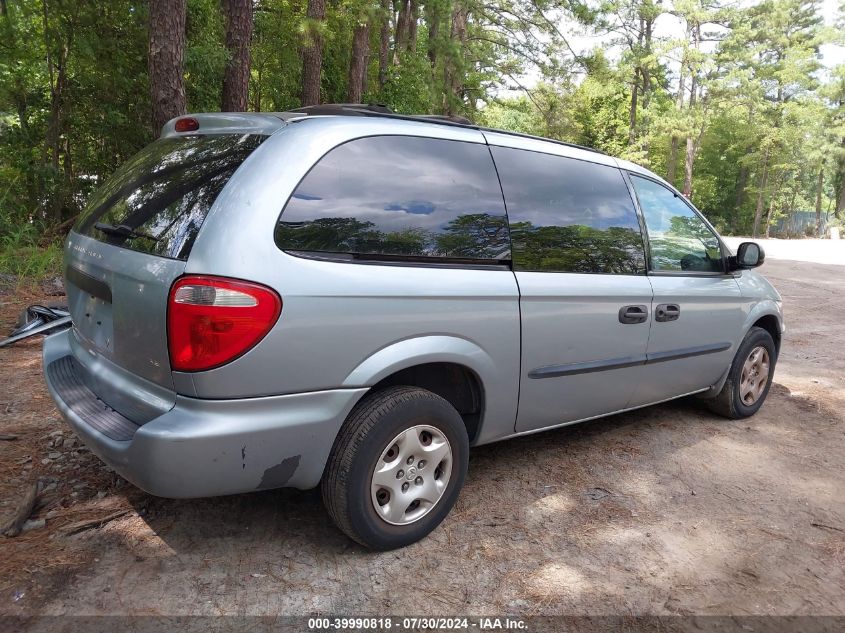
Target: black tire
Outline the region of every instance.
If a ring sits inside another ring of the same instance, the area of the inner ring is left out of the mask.
[[[752,327],[739,347],[733,361],[726,381],[719,394],[712,399],[706,401],[708,406],[713,412],[731,419],[747,418],[755,414],[763,404],[770,390],[777,360],[777,349],[769,332],[759,327]],[[766,384],[763,392],[757,400],[752,405],[746,405],[742,400],[739,388],[743,365],[751,352],[758,346],[762,346],[767,350],[769,357],[769,370]]]
[[[402,386],[393,386],[366,396],[351,412],[344,423],[333,446],[321,484],[323,502],[336,525],[351,538],[366,547],[377,550],[388,550],[402,547],[422,539],[441,523],[453,506],[464,483],[468,464],[469,446],[466,428],[460,415],[446,400],[431,392],[418,388]],[[403,431],[421,423],[435,428],[448,438],[452,453],[450,477],[441,497],[424,516],[407,525],[393,525],[381,518],[374,508],[370,489],[373,470],[391,440]]]

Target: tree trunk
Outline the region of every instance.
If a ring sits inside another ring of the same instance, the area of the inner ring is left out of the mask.
[[[761,176],[757,197],[756,207],[752,233],[752,237],[756,238],[758,235],[760,223],[762,218],[765,190],[767,185],[768,175],[768,152],[764,155],[763,166],[763,170]]]
[[[62,139],[65,93],[68,81],[67,67],[74,34],[73,27],[75,20],[71,21],[58,35],[62,39],[56,52],[51,31],[47,1],[42,1],[44,41],[50,86],[50,104],[45,141],[45,162],[51,166],[55,183],[45,209],[45,217],[55,225],[61,223],[64,200],[63,187],[59,186],[60,174],[60,159],[62,151]]]
[[[239,112],[247,110],[250,69],[250,43],[253,27],[252,0],[223,0],[223,11],[226,24],[226,33],[225,37],[226,47],[230,57],[225,70],[222,92],[221,110],[225,112]]]
[[[735,188],[734,217],[738,216],[738,212],[744,200],[748,177],[749,170],[747,166],[741,163],[739,170],[739,172]]]
[[[51,84],[50,97],[50,107],[46,138],[46,144],[50,163],[55,171],[59,170],[61,142],[60,142],[64,96],[67,83],[67,61],[69,51],[67,45],[63,44],[59,52],[59,56],[51,70],[51,74],[55,69],[55,82]]]
[[[819,167],[817,179],[815,208],[816,224],[816,237],[822,237],[821,220],[822,199],[824,175],[824,162],[823,160]]]
[[[419,7],[418,0],[410,0],[410,8],[408,20],[408,27],[407,50],[410,54],[416,50],[419,14]]]
[[[684,185],[683,192],[686,198],[691,199],[693,171],[693,165],[698,146],[698,140],[687,136],[686,143]],[[697,101],[697,93],[698,87],[696,74],[691,73],[689,108],[691,112],[695,106]]]
[[[184,61],[186,10],[186,0],[153,0],[150,4],[149,49],[148,66],[152,108],[152,123],[154,132],[157,136],[163,125],[170,119],[186,113],[186,101],[184,83]]]
[[[302,51],[303,66],[302,87],[302,106],[316,105],[320,103],[322,58],[323,54],[323,41],[322,36],[314,23],[321,22],[325,19],[325,0],[308,0],[306,16],[308,20],[306,36],[307,41]]]
[[[770,229],[773,217],[775,202],[775,196],[773,195],[770,201],[769,207],[766,216],[766,220],[764,236],[767,240],[770,236]]]
[[[679,139],[677,135],[673,134],[671,140],[670,153],[667,168],[667,180],[669,183],[674,185],[676,174],[678,150],[679,150]]]
[[[369,45],[369,24],[359,24],[354,27],[348,79],[348,84],[347,101],[350,103],[360,103],[364,90],[364,81],[367,69],[366,60],[368,55]]]
[[[669,159],[667,167],[667,181],[674,185],[677,167],[677,160],[680,140],[677,134],[672,134]],[[678,91],[676,99],[676,106],[679,111],[683,111],[684,105],[684,97],[685,83],[686,79],[684,70],[685,60],[682,60],[680,70],[678,87]]]
[[[692,138],[688,137],[686,140],[686,146],[684,172],[683,194],[687,199],[691,198],[692,189],[693,165],[696,152],[695,143]]]
[[[400,58],[400,51],[406,50],[408,36],[410,28],[410,0],[398,0],[399,8],[394,37],[394,52],[393,61],[394,65],[398,65]]]
[[[444,68],[444,76],[446,89],[444,107],[444,114],[451,115],[455,113],[455,105],[462,99],[463,71],[460,55],[462,55],[467,35],[467,23],[468,13],[466,8],[461,0],[457,0],[452,13],[450,37],[452,44],[452,52],[449,59]]]
[[[651,93],[651,79],[648,67],[641,66],[640,71],[643,79],[642,90],[642,110],[646,111],[649,105]],[[650,17],[644,20],[644,47],[647,54],[651,55],[652,39],[652,35],[655,18]]]
[[[427,54],[432,69],[436,68],[437,58],[438,42],[440,23],[440,13],[438,5],[435,3],[426,6],[426,17],[428,32]]]
[[[629,114],[629,139],[628,137],[629,146],[633,146],[636,136],[637,113],[641,72],[640,64],[638,59],[636,59],[634,68],[632,86]],[[644,21],[641,15],[639,21],[638,37],[636,49],[634,49],[635,54],[639,54],[642,48],[645,29]]]
[[[628,137],[629,146],[633,146],[635,139],[635,133],[637,117],[638,91],[638,80],[636,76],[635,77],[632,87],[629,116],[629,139]]]
[[[391,4],[391,0],[382,0],[381,6],[382,8],[382,16],[380,32],[379,53],[379,65],[378,74],[379,88],[383,89],[387,79],[387,72],[389,60],[390,28]]]
[[[363,60],[362,87],[362,99],[368,93],[369,87],[369,75],[370,57],[369,34],[367,43],[366,52]]]

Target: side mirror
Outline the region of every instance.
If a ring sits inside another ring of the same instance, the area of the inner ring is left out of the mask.
[[[764,263],[765,259],[765,254],[763,248],[758,244],[754,242],[743,242],[738,246],[736,256],[731,258],[731,268],[735,270],[738,269],[749,269],[757,267]]]

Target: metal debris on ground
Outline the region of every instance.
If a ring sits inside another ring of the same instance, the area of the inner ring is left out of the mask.
[[[35,304],[29,306],[22,314],[16,326],[11,332],[8,338],[0,341],[0,348],[10,345],[38,334],[44,334],[71,326],[71,319],[68,307],[64,305],[48,306]]]

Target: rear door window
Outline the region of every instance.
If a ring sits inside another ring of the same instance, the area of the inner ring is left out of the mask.
[[[353,140],[337,147],[324,156],[301,181],[284,208],[275,231],[276,244],[284,251],[345,254],[357,258],[393,259],[458,260],[496,262],[510,259],[510,242],[503,199],[490,153],[486,145],[465,142],[406,136],[379,136]]]
[[[524,150],[495,146],[491,148],[501,181],[506,201],[512,237],[514,270],[529,271],[618,274],[644,274],[646,269],[644,247],[638,216],[622,173],[617,168],[565,157]]]
[[[666,187],[651,180],[630,174],[646,223],[650,246],[652,271],[698,272],[725,272],[719,239],[690,206],[675,193]]]
[[[238,168],[266,137],[261,135],[226,134],[191,136],[159,139],[142,150],[121,167],[91,198],[76,227],[76,231],[105,242],[148,253],[183,260],[187,258],[208,211],[223,188]],[[109,230],[108,225],[118,230]]]

